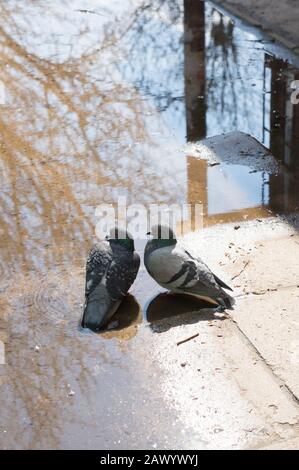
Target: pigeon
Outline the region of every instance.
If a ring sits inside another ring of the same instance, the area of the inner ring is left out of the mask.
[[[134,240],[127,230],[115,227],[105,239],[92,248],[87,259],[86,272],[85,303],[83,315],[81,324],[83,328],[88,328],[94,331],[99,331],[105,326],[117,310],[122,301],[136,278],[140,264],[140,258],[134,247]]]
[[[231,309],[235,302],[233,298],[223,290],[226,289],[232,291],[232,289],[219,279],[199,257],[192,256],[177,240],[173,231],[169,226],[157,225],[152,228],[150,234],[154,237],[147,242],[144,253],[144,263],[147,270],[151,277],[161,286],[175,293],[190,294],[207,301],[219,307],[222,312],[225,309]]]

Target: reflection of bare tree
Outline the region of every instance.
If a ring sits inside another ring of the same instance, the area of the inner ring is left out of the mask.
[[[178,89],[178,78],[182,72],[183,52],[176,28],[180,26],[182,19],[182,9],[181,0],[155,0],[144,3],[133,13],[129,28],[126,29],[126,33],[123,37],[123,41],[126,46],[126,57],[130,59],[125,63],[125,78],[133,81],[136,87],[152,97],[159,109],[165,109],[174,103],[183,101],[183,96]],[[149,45],[154,48],[155,53],[154,57],[151,56]],[[157,22],[157,19],[162,12],[162,21]],[[174,61],[175,68],[169,66],[170,61]],[[113,31],[114,25],[111,26],[110,33]],[[121,64],[118,68],[122,68],[124,64]]]
[[[138,64],[137,56],[147,60],[146,48],[152,40],[154,48],[156,42],[151,31],[153,25],[164,35],[180,14],[177,2],[156,1],[149,4],[141,4],[131,17],[122,22],[107,22],[101,41],[90,44],[78,55],[62,61],[40,56],[32,50],[32,45],[28,36],[33,16],[21,9],[25,25],[23,31],[19,31],[18,10],[14,1],[2,8],[3,23],[0,29],[1,60],[6,64],[1,73],[1,79],[5,84],[9,105],[2,109],[0,124],[2,147],[1,171],[5,176],[5,185],[0,197],[2,201],[2,228],[6,249],[4,255],[7,262],[15,254],[17,246],[23,262],[33,262],[28,243],[34,226],[35,236],[39,234],[54,241],[70,243],[75,236],[83,241],[91,231],[92,227],[82,208],[82,204],[95,205],[102,201],[111,202],[115,199],[115,187],[122,188],[132,195],[139,194],[139,200],[163,199],[167,193],[166,184],[148,177],[143,170],[152,166],[147,153],[149,145],[157,145],[146,125],[145,116],[153,111],[151,103],[143,99],[137,87],[147,90],[152,89],[160,105],[168,106],[178,98],[169,95],[165,86],[170,77],[163,77],[167,81],[158,88],[146,76],[146,63]],[[154,49],[157,62],[164,57],[169,43],[164,50]],[[163,6],[167,21],[162,21],[154,17]],[[61,39],[59,34],[50,40],[56,41],[58,51]],[[84,30],[77,35],[77,41],[84,35]],[[39,7],[43,6],[48,11],[44,2],[37,2]],[[135,145],[147,143],[147,148]]]
[[[232,101],[231,111],[236,110],[236,93],[234,87],[233,70],[238,61],[237,53],[237,49],[234,43],[233,35],[234,27],[233,22],[229,20],[225,22],[224,16],[217,11],[213,9],[212,14],[213,22],[212,20],[210,39],[211,41],[207,50],[208,60],[211,68],[207,85],[210,99],[213,105],[216,105],[216,99],[214,91],[215,77],[217,77],[217,84],[221,86],[220,100],[221,112],[224,113],[225,103],[225,97],[227,93],[231,93]],[[216,72],[221,59],[221,77]],[[236,126],[236,116],[234,116],[233,122],[233,126]]]
[[[184,50],[185,94],[186,110],[187,132],[187,137],[188,141],[198,140],[206,136],[206,106],[205,91],[206,81],[205,58],[205,3],[200,1],[184,0]]]
[[[66,418],[67,384],[70,379],[77,380],[82,392],[90,386],[90,357],[98,353],[98,338],[88,342],[77,338],[76,323],[80,314],[81,291],[83,283],[83,259],[93,233],[91,214],[98,203],[115,201],[119,191],[142,203],[165,201],[174,202],[182,191],[178,184],[171,166],[162,174],[156,166],[158,158],[150,158],[155,151],[159,159],[159,142],[145,116],[155,112],[157,104],[162,109],[178,109],[182,94],[177,84],[180,69],[166,66],[168,53],[179,49],[179,35],[173,27],[180,17],[179,1],[136,2],[137,6],[134,10],[131,2],[121,18],[110,18],[98,29],[83,18],[76,30],[67,12],[75,10],[75,2],[50,3],[43,0],[18,2],[12,0],[1,4],[0,39],[1,80],[5,84],[7,104],[1,108],[0,125],[0,170],[3,183],[1,189],[0,292],[7,292],[5,311],[8,323],[7,359],[10,377],[3,392],[12,398],[2,418],[5,423],[17,423],[15,445],[29,447],[41,442],[56,446],[59,441],[60,426]],[[55,27],[47,35],[43,29],[42,12]],[[157,70],[161,69],[161,75],[153,74],[152,62]],[[33,350],[36,344],[42,345],[39,354]],[[169,92],[171,83],[176,84],[173,94]]]
[[[255,135],[258,139],[262,133],[259,121],[263,117],[256,115],[252,116],[252,102],[257,98],[256,89],[252,87],[252,79],[258,78],[259,64],[257,58],[250,59],[244,54],[242,42],[248,41],[245,33],[238,37],[239,33],[232,20],[214,9],[207,6],[209,20],[206,24],[207,37],[206,52],[206,74],[207,106],[211,112],[208,118],[208,132],[216,133],[229,132],[237,128]],[[262,89],[260,89],[259,103],[262,110]],[[259,73],[262,79],[262,67]],[[252,57],[254,57],[254,49],[252,49]],[[251,59],[256,61],[253,66]],[[212,117],[212,124],[209,121]],[[213,129],[209,130],[212,125]]]

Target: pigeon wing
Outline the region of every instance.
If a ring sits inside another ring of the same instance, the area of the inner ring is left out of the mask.
[[[228,290],[232,291],[234,290],[230,287],[214,274],[213,275],[218,285],[223,288]]]
[[[190,272],[189,279],[191,275],[192,272],[194,275],[194,270],[197,269],[200,275],[201,279],[198,280],[201,281],[205,281],[211,282],[212,278],[214,278],[213,281],[215,281],[217,285],[223,288],[228,290],[233,291],[232,289],[213,273],[212,272],[204,262],[199,258],[195,258],[186,250],[185,249],[185,254],[193,261],[195,266],[190,267]]]
[[[85,295],[87,296],[99,285],[110,266],[112,262],[112,251],[108,242],[104,242],[104,241],[93,247],[90,251],[87,259],[86,270],[86,280]]]
[[[185,250],[178,247],[175,253],[175,257],[180,260],[180,268],[165,285],[171,286],[183,290],[188,291],[191,289],[199,290],[198,289],[206,291],[211,289],[215,291],[219,289],[213,274],[208,267],[200,259],[196,259]]]
[[[197,286],[202,285],[200,286],[208,288],[212,287],[216,287],[216,282],[212,273],[209,269],[204,263],[200,263],[197,261],[190,260],[184,262],[182,268],[185,269],[186,275],[185,279],[180,287],[182,288],[187,287],[191,287],[196,284]]]
[[[136,278],[139,269],[140,263],[140,256],[136,253],[129,253],[123,254],[123,253],[112,262],[106,275],[106,283],[107,289],[111,298],[116,300],[126,295]]]

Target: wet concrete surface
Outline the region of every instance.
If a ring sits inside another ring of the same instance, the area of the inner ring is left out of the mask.
[[[298,73],[294,65],[272,55],[265,44],[207,5],[179,1],[127,2],[78,1],[64,2],[25,1],[21,4],[12,1],[1,2],[0,43],[1,81],[4,91],[0,122],[1,144],[0,337],[5,346],[5,364],[0,365],[0,448],[180,448],[238,448],[260,446],[285,438],[292,439],[297,418],[297,408],[230,320],[213,314],[206,306],[165,295],[142,269],[129,296],[117,314],[120,324],[118,329],[97,335],[79,328],[83,299],[86,254],[95,239],[96,205],[103,203],[115,204],[119,195],[126,196],[129,203],[204,203],[204,227],[296,211],[298,197],[296,179],[297,166],[298,108],[288,106],[289,79]],[[257,169],[245,163],[246,155],[239,155],[238,160],[223,159],[220,166],[211,166],[195,152],[192,141],[236,130],[251,134],[266,146],[277,163],[275,173],[264,161]],[[229,179],[224,199],[214,197],[215,190]],[[198,332],[198,337],[179,347],[176,343]],[[277,89],[284,90],[284,101],[276,101]],[[145,241],[140,241],[137,248],[141,252]],[[277,421],[272,409],[279,410]]]

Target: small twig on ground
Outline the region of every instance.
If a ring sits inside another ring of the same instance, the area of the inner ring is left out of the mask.
[[[237,274],[230,279],[233,280],[240,276],[244,271],[250,262],[248,259],[247,263],[246,261],[241,271]]]
[[[196,334],[191,336],[185,339],[178,342],[177,341],[177,346],[178,346],[195,338],[200,335],[199,334],[199,333]]]

